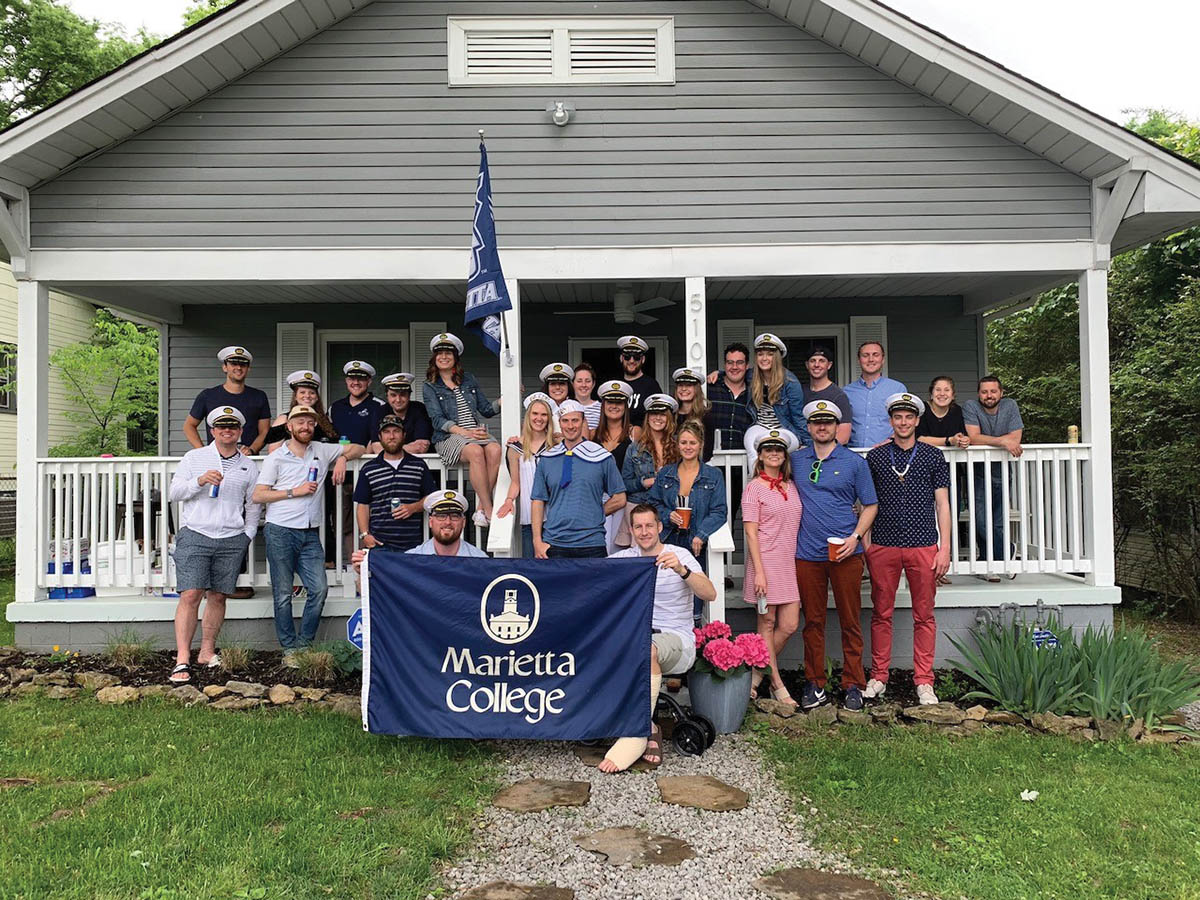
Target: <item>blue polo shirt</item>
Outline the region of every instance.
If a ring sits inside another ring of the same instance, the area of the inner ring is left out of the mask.
[[[861,377],[843,388],[852,405],[852,428],[850,447],[872,447],[881,442],[890,439],[893,432],[886,406],[886,398],[895,393],[904,393],[908,391],[904,383],[885,377],[880,377],[869,387]]]
[[[591,442],[584,442],[574,449],[578,451],[586,444],[606,454],[602,459],[591,463],[577,452],[569,451],[539,458],[531,494],[531,499],[547,503],[541,538],[555,548],[605,547],[605,517],[603,509],[605,495],[611,496],[625,492],[626,487],[613,457]],[[573,453],[572,480],[564,491],[561,484],[567,453]]]
[[[349,397],[337,400],[329,407],[328,415],[337,433],[335,440],[345,436],[351,443],[366,446],[377,439],[379,422],[388,409],[387,405],[369,392],[359,404],[351,406]]]
[[[809,561],[828,561],[828,537],[847,537],[854,532],[858,519],[853,507],[856,500],[870,506],[878,501],[871,473],[865,460],[852,451],[838,444],[833,451],[822,463],[818,480],[814,483],[810,478],[817,455],[811,445],[793,453],[790,458],[793,475],[803,506],[802,518],[797,540],[796,558]],[[860,542],[855,552],[860,554],[863,550]]]

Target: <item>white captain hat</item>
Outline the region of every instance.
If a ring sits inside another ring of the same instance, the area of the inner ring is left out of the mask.
[[[344,365],[343,370],[344,375],[361,377],[374,378],[376,371],[373,366],[366,362],[361,360],[351,360]]]
[[[468,509],[468,503],[466,497],[459,492],[452,490],[443,490],[433,492],[424,499],[423,504],[424,510],[431,515],[435,512],[442,511],[458,511],[465,515]]]
[[[452,350],[461,356],[464,350],[463,342],[455,335],[450,333],[441,333],[432,338],[429,345],[431,353],[435,353],[440,350]]]
[[[842,412],[838,406],[831,401],[823,400],[815,400],[810,402],[803,407],[802,414],[806,421],[827,421],[831,420],[839,422],[842,420]]]
[[[234,407],[228,406],[214,408],[207,416],[206,421],[209,428],[227,425],[235,425],[239,428],[244,427],[246,420],[241,411]]]
[[[286,379],[289,387],[293,389],[300,387],[308,387],[318,391],[321,386],[321,378],[317,373],[306,370],[298,370],[289,374]]]
[[[776,335],[768,332],[764,332],[756,337],[754,341],[754,350],[769,349],[773,349],[779,352],[782,358],[787,356],[787,347],[784,341]]]
[[[899,410],[908,410],[919,416],[923,415],[925,408],[924,402],[916,395],[904,392],[888,395],[885,404],[889,414]]]
[[[675,383],[690,383],[699,384],[703,379],[702,375],[692,368],[688,367],[679,367],[672,374],[672,381]]]
[[[634,395],[632,388],[625,381],[616,380],[613,380],[602,383],[599,393],[601,400],[631,403]]]
[[[661,412],[677,413],[679,404],[673,397],[663,393],[655,393],[648,396],[643,403],[644,410],[648,413]]]
[[[632,351],[646,353],[649,349],[648,345],[643,339],[636,335],[624,335],[619,338],[617,344],[619,349],[623,351]]]
[[[789,453],[799,450],[799,440],[790,430],[782,428],[769,428],[759,425],[754,425],[747,429],[746,436],[757,452],[765,447],[777,446]]]
[[[416,376],[413,373],[403,372],[389,374],[382,379],[382,383],[385,388],[389,390],[404,391],[412,391]]]
[[[560,362],[554,362],[543,367],[540,372],[540,378],[542,382],[547,382],[553,380],[570,382],[574,376],[574,369],[570,365]]]
[[[231,362],[236,363],[251,364],[253,360],[253,356],[246,348],[239,346],[228,346],[221,349],[217,354],[218,360],[222,363]]]
[[[524,398],[523,403],[523,408],[527,410],[533,402],[540,401],[546,403],[552,414],[557,414],[559,409],[558,404],[544,392],[537,391],[531,393]]]

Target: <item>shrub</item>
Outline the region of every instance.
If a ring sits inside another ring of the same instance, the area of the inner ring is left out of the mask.
[[[236,644],[223,646],[220,651],[221,663],[221,669],[227,673],[242,672],[248,669],[254,652],[244,645]]]
[[[109,636],[106,642],[105,654],[115,666],[131,671],[150,660],[153,655],[153,640],[141,636],[131,627],[127,627],[120,632]]]
[[[953,664],[981,687],[964,697],[988,699],[1007,709],[1029,716],[1039,712],[1069,713],[1111,720],[1142,718],[1148,726],[1182,706],[1200,699],[1200,675],[1185,661],[1165,662],[1151,638],[1140,629],[1125,629],[1118,633],[1109,628],[1097,629],[1089,625],[1076,642],[1074,632],[1051,618],[1045,627],[1060,636],[1061,645],[1036,647],[1033,639],[1035,626],[1014,624],[1006,627],[993,622],[973,629],[978,652],[952,640],[963,660]]]
[[[322,682],[332,680],[336,670],[336,665],[333,653],[327,649],[314,646],[295,651],[294,658],[300,676],[307,681],[316,682]]]
[[[348,641],[341,641],[333,644],[330,649],[338,672],[346,675],[361,672],[363,667],[362,658],[362,651]]]

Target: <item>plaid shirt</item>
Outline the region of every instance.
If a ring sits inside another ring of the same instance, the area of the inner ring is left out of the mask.
[[[746,431],[754,422],[749,409],[749,389],[748,384],[736,399],[725,383],[723,378],[719,378],[715,384],[709,386],[707,395],[711,405],[710,417],[716,432],[720,434],[720,450],[742,449]]]

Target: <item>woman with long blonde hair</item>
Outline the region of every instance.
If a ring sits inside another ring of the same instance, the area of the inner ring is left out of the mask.
[[[702,374],[692,368],[682,367],[675,370],[672,376],[674,397],[680,406],[676,415],[676,433],[689,420],[699,423],[704,437],[701,455],[702,460],[711,457],[714,443],[713,438],[714,425],[710,418],[711,406],[701,387]]]
[[[750,386],[748,408],[755,423],[770,429],[784,428],[795,436],[808,435],[803,413],[803,389],[795,375],[788,370],[782,361],[787,353],[787,345],[774,334],[764,333],[755,338],[755,365]],[[745,445],[749,467],[757,460],[757,453],[747,439]]]
[[[506,499],[496,512],[497,517],[503,518],[512,513],[515,501],[519,500],[523,558],[534,558],[534,551],[531,520],[531,493],[538,459],[543,452],[557,445],[560,441],[552,426],[558,405],[544,392],[536,392],[527,396],[524,401],[525,414],[523,418],[520,441],[508,444],[507,453],[511,482]]]

